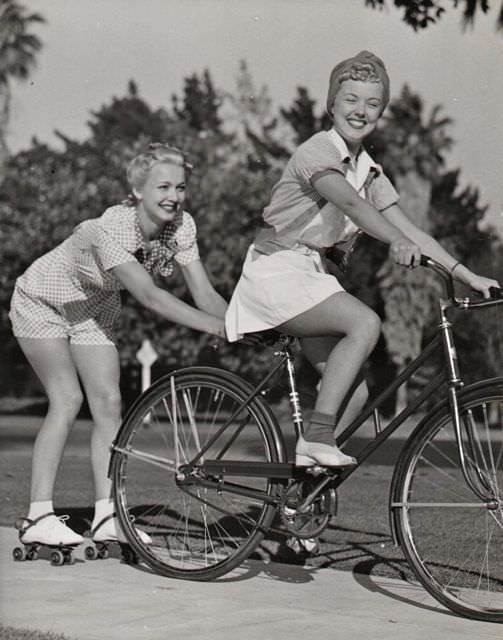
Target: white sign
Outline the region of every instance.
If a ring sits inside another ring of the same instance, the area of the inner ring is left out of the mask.
[[[138,360],[142,366],[141,387],[142,392],[150,386],[151,382],[151,368],[153,364],[158,358],[157,353],[148,339],[144,339],[141,347],[136,354]]]

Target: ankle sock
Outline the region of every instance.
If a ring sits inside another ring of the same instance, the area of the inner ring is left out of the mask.
[[[30,503],[29,511],[27,517],[28,519],[33,520],[41,516],[54,511],[52,499],[46,501],[37,501]]]
[[[100,499],[95,502],[95,509],[94,516],[92,524],[92,528],[99,524],[102,520],[113,513],[114,507],[113,500],[108,498]]]
[[[312,442],[322,443],[330,446],[334,446],[335,416],[316,411],[313,411],[309,424],[305,431],[304,436],[305,440]]]

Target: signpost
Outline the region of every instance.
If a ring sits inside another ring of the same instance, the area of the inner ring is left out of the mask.
[[[151,384],[151,369],[153,364],[158,358],[157,353],[148,339],[144,339],[142,343],[141,348],[137,351],[136,356],[141,365],[141,392],[145,391]],[[150,414],[147,414],[144,419],[144,423],[149,423],[151,418]]]

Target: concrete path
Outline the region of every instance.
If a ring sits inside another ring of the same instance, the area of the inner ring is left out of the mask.
[[[153,574],[143,566],[129,566],[112,557],[105,560],[84,561],[83,548],[77,549],[75,565],[52,567],[46,557],[36,561],[14,562],[11,553],[17,542],[17,531],[0,527],[0,620],[3,625],[63,633],[73,640],[163,640],[172,639],[237,640],[295,640],[299,639],[402,640],[502,640],[503,625],[466,620],[453,615],[438,605],[421,588],[399,581],[328,569],[320,569],[273,563],[250,562],[224,579],[209,584],[168,579]]]

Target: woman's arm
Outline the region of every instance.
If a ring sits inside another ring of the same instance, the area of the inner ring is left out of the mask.
[[[128,262],[117,266],[112,269],[114,273],[128,291],[144,306],[171,321],[200,331],[216,335],[225,338],[224,320],[220,318],[195,308],[187,304],[163,289],[157,287],[148,272],[138,262]]]
[[[398,205],[393,205],[381,213],[387,220],[399,229],[409,238],[419,246],[423,254],[427,255],[439,263],[452,273],[453,277],[474,289],[483,293],[485,297],[489,297],[489,287],[499,287],[498,281],[478,275],[471,271],[465,266],[458,261],[441,246],[432,236],[420,229],[411,221],[407,217],[403,212]]]
[[[181,268],[184,278],[195,303],[198,308],[204,311],[220,318],[224,317],[228,305],[219,293],[214,288],[210,281],[207,273],[201,260],[195,260],[185,265],[182,265]]]
[[[420,248],[396,226],[379,213],[374,207],[358,195],[355,189],[347,182],[342,174],[335,172],[317,178],[312,185],[320,195],[334,204],[360,228],[368,234],[390,245],[390,255],[395,262],[407,266],[418,263],[420,258]]]

